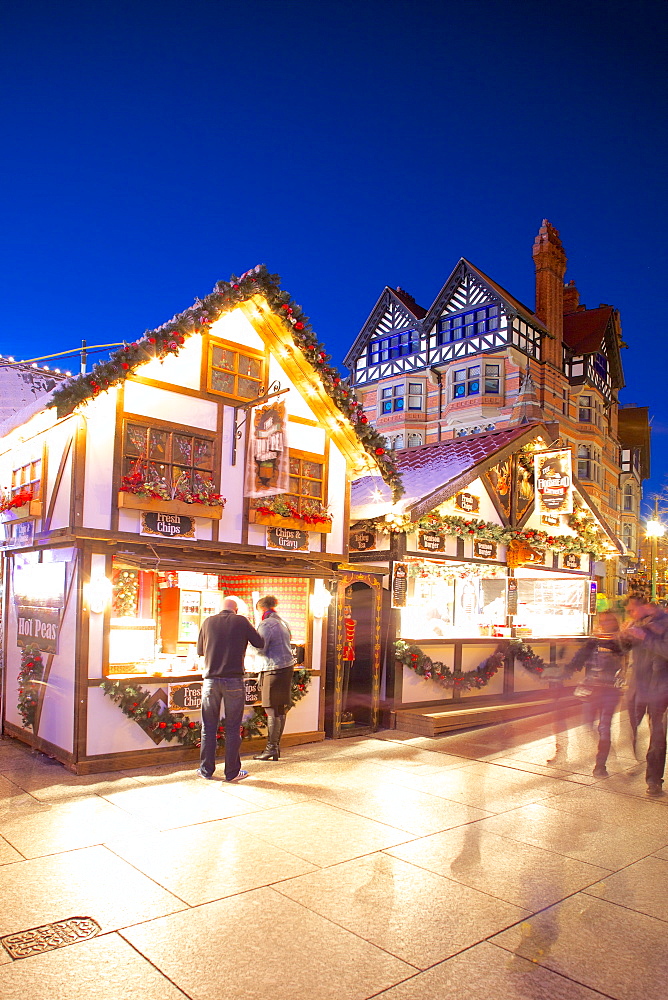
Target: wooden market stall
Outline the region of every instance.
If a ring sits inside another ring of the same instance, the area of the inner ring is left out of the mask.
[[[385,573],[384,584],[389,599],[385,705],[398,728],[432,735],[452,729],[544,710],[555,691],[563,695],[575,681],[566,668],[578,643],[590,633],[604,561],[623,548],[570,470],[570,453],[554,446],[549,425],[534,423],[404,450],[395,454],[406,494],[395,503],[379,477],[364,477],[352,486],[350,562],[358,567]]]
[[[393,462],[328,359],[301,310],[262,267],[219,285],[213,293],[163,326],[126,345],[90,373],[70,379],[0,426],[0,482],[4,487],[0,518],[4,524],[4,731],[50,753],[78,774],[196,757],[199,751],[201,678],[195,644],[202,619],[218,611],[223,597],[234,595],[252,620],[258,596],[274,592],[304,656],[293,685],[294,706],[288,716],[285,739],[288,744],[325,738],[325,684],[329,605],[338,613],[339,565],[347,559],[349,482],[365,471],[381,472],[396,496],[399,484]],[[244,749],[251,749],[264,728],[249,656]],[[367,718],[369,728],[377,725],[377,709]]]

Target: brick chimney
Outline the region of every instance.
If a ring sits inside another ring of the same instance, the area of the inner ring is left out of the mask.
[[[561,370],[562,361],[564,278],[567,260],[558,232],[547,220],[543,220],[533,247],[533,254],[536,276],[536,301],[535,312],[539,319],[543,322],[554,339],[544,338],[543,343],[543,357]]]
[[[564,286],[563,293],[563,314],[565,315],[576,312],[579,306],[579,292],[573,279]]]

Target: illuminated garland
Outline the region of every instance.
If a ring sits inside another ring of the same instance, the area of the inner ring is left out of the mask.
[[[36,645],[32,644],[23,648],[20,669],[18,673],[18,701],[17,706],[22,718],[24,728],[34,728],[38,699],[39,688],[43,679],[44,665],[40,651]]]
[[[409,564],[409,577],[431,581],[436,580],[472,579],[485,578],[506,578],[506,570],[504,566],[490,566],[476,563],[446,562],[439,563],[426,560],[411,560]]]
[[[472,670],[462,673],[456,673],[442,662],[433,660],[418,646],[399,640],[394,643],[396,659],[426,679],[434,680],[446,688],[460,691],[477,690],[486,686],[502,665],[505,658],[512,656],[530,673],[539,678],[543,676],[545,669],[551,666],[535,653],[531,647],[518,639],[511,639],[500,642],[493,654]],[[580,670],[584,664],[574,667],[569,664],[561,669],[561,679],[568,679],[576,670]]]
[[[175,740],[185,746],[197,747],[201,742],[202,730],[201,721],[194,721],[182,713],[173,713],[165,709],[161,712],[150,706],[151,692],[130,681],[112,681],[106,678],[100,686],[106,696],[116,703],[124,714],[135,722],[148,734],[162,735],[162,739],[167,742]],[[266,730],[267,718],[264,709],[259,706],[255,706],[251,717],[241,724],[242,739],[248,739],[262,735]],[[304,668],[294,669],[291,691],[291,707],[305,696],[310,684],[310,672]],[[225,724],[219,724],[217,732],[217,742],[223,745],[225,736]]]
[[[301,307],[280,287],[279,276],[269,273],[265,265],[259,265],[238,278],[232,275],[230,282],[218,282],[213,292],[153,331],[146,331],[140,339],[111,354],[108,361],[96,363],[90,373],[74,377],[62,383],[53,393],[48,406],[55,406],[59,417],[67,415],[78,405],[96,397],[103,391],[122,382],[140,366],[153,358],[163,360],[170,355],[177,355],[188,337],[206,332],[220,317],[257,294],[262,295],[273,313],[289,331],[294,342],[318,374],[326,392],[351,423],[362,445],[376,463],[384,480],[390,488],[395,501],[405,492],[394,459],[385,450],[385,440],[368,421],[361,404],[341,377],[339,371],[329,364],[330,357],[317,337]]]
[[[467,519],[454,515],[430,513],[416,522],[411,522],[408,515],[397,516],[393,515],[366,520],[356,523],[355,528],[388,533],[407,533],[419,530],[438,531],[450,536],[475,538],[493,541],[507,546],[512,540],[520,540],[542,549],[548,548],[565,553],[581,553],[590,554],[598,558],[603,557],[608,551],[594,532],[587,529],[582,530],[583,519],[575,517],[573,523],[573,528],[582,532],[576,536],[554,535],[534,529],[513,529],[479,519]]]

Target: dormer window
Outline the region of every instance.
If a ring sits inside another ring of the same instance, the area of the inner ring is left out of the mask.
[[[484,334],[499,329],[499,307],[495,305],[490,305],[461,314],[442,318],[438,325],[438,346],[448,343],[476,335]]]
[[[371,341],[368,346],[368,364],[374,364],[405,356],[419,351],[420,345],[420,336],[414,329]]]

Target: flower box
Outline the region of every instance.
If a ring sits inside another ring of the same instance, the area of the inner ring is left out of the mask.
[[[9,508],[0,514],[0,518],[3,522],[21,520],[31,517],[41,517],[43,512],[43,505],[40,499],[29,501],[21,506]]]
[[[224,507],[220,506],[210,506],[198,503],[187,503],[176,500],[167,500],[144,497],[127,492],[120,491],[118,495],[118,507],[142,511],[151,511],[217,520],[222,518]]]
[[[289,528],[308,532],[325,533],[331,533],[332,529],[331,521],[316,524],[308,523],[299,518],[284,517],[278,514],[264,514],[253,508],[249,509],[249,522],[264,525],[271,527],[278,527]]]

